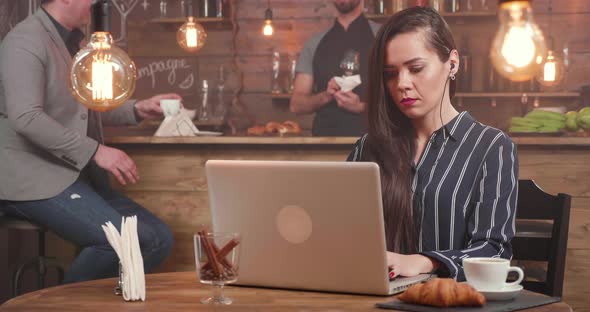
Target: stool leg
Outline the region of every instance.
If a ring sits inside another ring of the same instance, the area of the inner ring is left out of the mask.
[[[45,279],[47,272],[47,267],[45,262],[46,262],[44,257],[38,257],[37,260],[37,279],[38,289],[43,289],[45,286]]]
[[[12,280],[12,293],[13,297],[14,297],[18,296],[20,292],[20,288],[19,286],[22,273],[29,267],[33,266],[33,265],[37,264],[37,259],[34,259],[30,261],[19,266],[15,272],[13,273]]]
[[[37,279],[38,289],[43,289],[45,285],[45,278],[47,271],[45,260],[45,230],[38,230],[38,246]]]

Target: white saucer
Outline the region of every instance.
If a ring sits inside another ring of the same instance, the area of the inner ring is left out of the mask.
[[[205,131],[199,131],[194,133],[196,134],[194,135],[199,136],[219,136],[223,135],[223,132]]]
[[[511,286],[505,287],[499,290],[477,290],[483,294],[488,301],[502,301],[511,300],[515,298],[520,292],[523,288],[522,284]]]

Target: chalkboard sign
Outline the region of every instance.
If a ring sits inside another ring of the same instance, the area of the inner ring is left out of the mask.
[[[193,97],[197,91],[198,73],[196,58],[184,57],[134,57],[134,61],[137,69],[137,80],[136,89],[134,97],[140,99],[163,93],[176,93],[184,97]]]

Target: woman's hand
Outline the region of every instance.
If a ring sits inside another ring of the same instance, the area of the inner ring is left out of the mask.
[[[402,276],[409,277],[418,275],[422,273],[428,273],[433,271],[437,266],[437,261],[425,256],[418,254],[405,255],[391,252],[387,252],[387,262],[389,269],[393,271],[395,276]]]

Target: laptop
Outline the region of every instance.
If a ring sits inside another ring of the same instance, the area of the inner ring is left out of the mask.
[[[402,291],[411,285],[429,279],[431,274],[423,274],[416,277],[389,280],[387,265],[379,169],[378,164],[362,162],[270,161],[209,160],[206,164],[206,172],[214,232],[239,232],[242,237],[240,255],[238,285],[378,295],[391,295]]]

